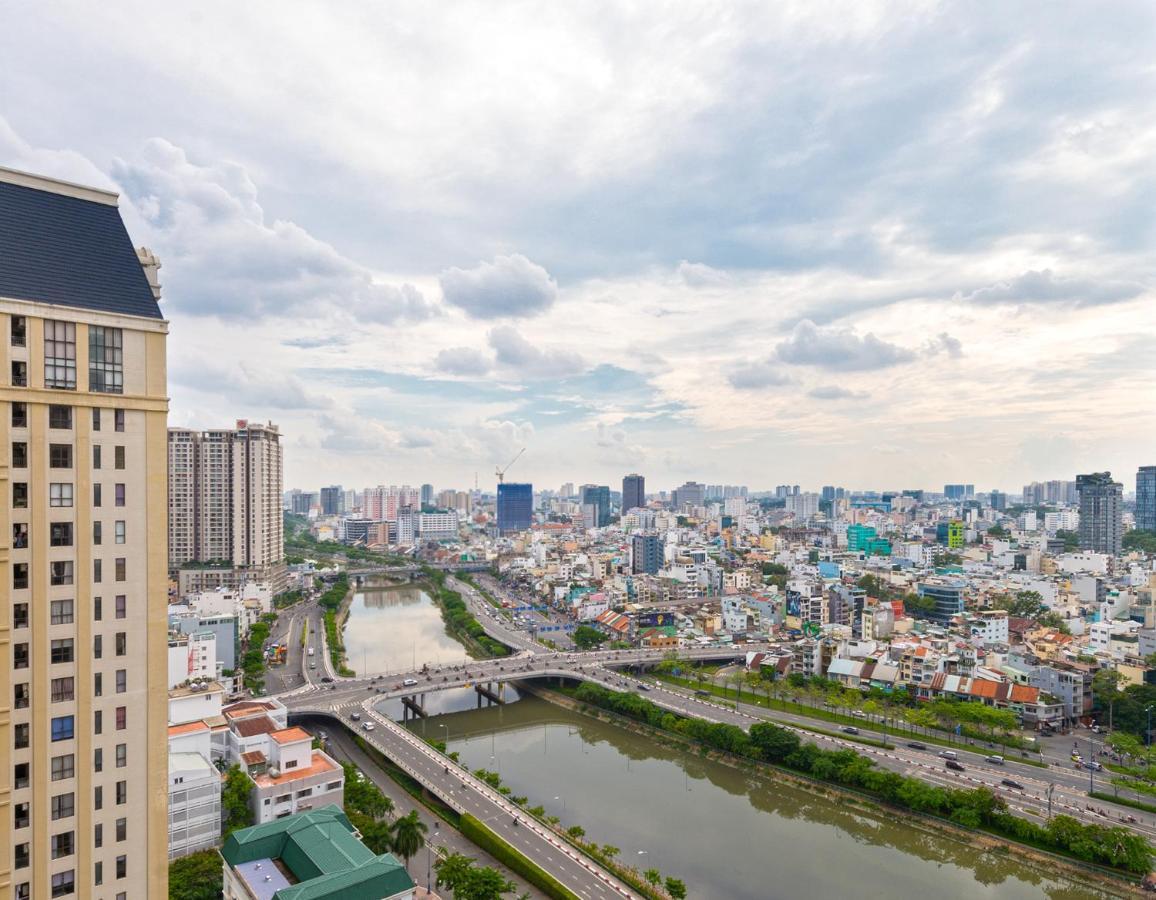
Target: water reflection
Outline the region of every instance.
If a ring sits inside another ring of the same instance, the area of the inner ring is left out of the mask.
[[[354,593],[344,631],[344,639],[349,665],[357,671],[371,673],[409,671],[425,662],[445,664],[462,662],[468,658],[464,647],[445,632],[440,611],[425,591],[413,585],[395,586],[371,580]]]
[[[620,847],[622,859],[643,869],[652,866],[685,879],[692,897],[777,898],[856,896],[872,897],[945,896],[1023,898],[1047,896],[1060,900],[1097,895],[1085,886],[1066,881],[1001,851],[984,852],[903,823],[901,814],[876,814],[802,791],[771,776],[735,769],[624,729],[564,710],[532,696],[517,703],[432,717],[411,727],[434,738],[450,737],[450,745],[471,768],[497,769],[516,795],[525,795],[567,824],[580,824],[591,838]]]

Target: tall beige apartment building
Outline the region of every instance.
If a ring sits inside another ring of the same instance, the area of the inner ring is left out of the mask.
[[[167,768],[166,323],[159,308],[155,257],[133,248],[114,194],[0,168],[0,402],[4,437],[0,442],[0,780],[0,897],[39,898],[70,896],[108,900],[167,896]]]
[[[169,566],[176,571],[191,562],[229,566],[236,577],[271,582],[278,590],[284,569],[282,498],[283,461],[279,430],[275,425],[238,420],[234,428],[202,431],[174,428],[168,432],[169,500]]]

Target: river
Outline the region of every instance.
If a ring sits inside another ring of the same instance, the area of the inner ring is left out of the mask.
[[[764,776],[749,774],[565,709],[507,687],[510,703],[478,709],[478,696],[470,689],[429,694],[425,700],[431,716],[410,726],[431,738],[446,739],[468,767],[498,771],[506,785],[569,825],[582,825],[588,838],[620,848],[620,859],[642,870],[653,867],[684,880],[694,900],[723,897],[745,900],[845,897],[1053,898],[1065,900],[1100,896],[1090,889],[1003,853],[979,851],[938,834],[904,825],[901,816],[864,812]],[[345,633],[348,661],[372,671],[394,671],[424,660],[454,663],[468,659],[463,647],[445,633],[439,610],[419,586],[355,592]],[[401,720],[401,702],[390,700],[379,705],[381,712]]]

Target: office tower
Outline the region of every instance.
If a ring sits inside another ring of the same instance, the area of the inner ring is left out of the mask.
[[[499,533],[504,535],[521,532],[531,528],[533,512],[533,492],[532,485],[527,483],[503,483],[498,484],[497,501],[497,516]]]
[[[135,251],[118,211],[115,194],[0,168],[0,340],[7,351],[0,386],[7,435],[0,453],[3,521],[0,526],[0,707],[0,877],[6,897],[163,897],[167,895],[167,591],[165,515],[166,499],[166,323],[158,306],[157,259],[146,250]]]
[[[277,426],[238,420],[234,429],[205,430],[170,429],[168,436],[169,479],[169,567],[175,570],[190,562],[232,566],[243,580],[270,581],[278,590],[283,579],[282,454]],[[316,501],[317,493],[291,493],[292,512]]]
[[[961,500],[973,498],[975,493],[973,484],[945,484],[944,489],[944,494],[947,500]]]
[[[965,542],[965,530],[962,520],[951,520],[946,522],[939,522],[936,527],[936,539],[938,543],[946,546],[950,549],[961,549]]]
[[[339,484],[334,486],[324,487],[320,488],[320,504],[322,516],[335,516],[344,513],[344,490]]]
[[[636,534],[632,536],[631,547],[631,571],[635,574],[656,574],[662,566],[662,549],[657,535],[651,534]]]
[[[821,490],[821,499],[824,501],[831,501],[835,499],[836,488],[833,486],[823,486]]]
[[[964,583],[956,581],[938,581],[917,584],[917,593],[920,597],[931,598],[935,604],[933,610],[926,612],[925,617],[941,625],[948,625],[954,617],[962,614],[964,610]]]
[[[645,481],[644,476],[636,474],[629,474],[623,478],[622,493],[622,511],[626,512],[632,509],[644,507],[646,503],[645,496]]]
[[[432,507],[434,502],[434,489],[432,485],[427,483],[422,485],[420,489],[420,505]]]
[[[673,492],[673,505],[676,511],[681,511],[688,506],[692,508],[701,507],[705,499],[705,485],[692,481],[685,483]]]
[[[1077,476],[1076,481],[1079,499],[1080,520],[1079,525],[1079,542],[1082,549],[1105,553],[1116,554],[1120,552],[1123,532],[1122,517],[1122,484],[1112,480],[1110,471]]]
[[[1143,466],[1138,469],[1136,480],[1136,515],[1135,520],[1137,528],[1150,531],[1156,531],[1156,466]]]
[[[989,502],[992,509],[999,511],[1005,511],[1008,505],[1008,495],[998,490],[992,490],[989,495]]]
[[[610,508],[610,492],[608,486],[584,485],[580,488],[582,505],[593,505],[596,510],[594,527],[604,527],[610,524],[611,513]]]
[[[564,499],[575,497],[574,483],[567,482],[562,485],[559,492],[559,496]]]

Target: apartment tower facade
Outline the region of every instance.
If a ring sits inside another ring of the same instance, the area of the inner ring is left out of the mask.
[[[166,351],[167,324],[159,309],[158,262],[147,250],[134,250],[112,193],[0,168],[0,412],[5,438],[0,445],[0,702],[0,880],[4,896],[19,898],[74,896],[104,900],[167,896],[167,742]]]

